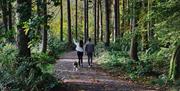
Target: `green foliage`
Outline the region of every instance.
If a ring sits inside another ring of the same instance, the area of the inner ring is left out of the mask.
[[[1,47],[0,50],[0,68],[4,67],[2,68],[6,69],[10,69],[10,68],[14,66],[12,65],[14,61],[13,61],[16,57],[17,56],[17,52],[18,52],[15,46],[11,44],[6,44],[6,45]]]
[[[17,58],[17,50],[15,46],[11,44],[7,44],[1,48],[0,49],[0,77],[1,75],[0,82],[0,89],[8,88],[12,91],[48,91],[55,87],[55,86],[59,85],[55,77],[53,77],[51,73],[52,73],[53,69],[53,64],[51,64],[55,62],[55,59],[49,56],[47,55],[49,54],[32,54],[32,57],[30,58]]]
[[[68,43],[60,41],[57,37],[52,37],[54,36],[50,37],[48,41],[49,51],[49,55],[56,57],[60,56],[58,55],[64,52],[66,49],[67,51],[66,47],[67,49],[67,45],[66,44]]]
[[[117,39],[115,43],[112,43],[110,49],[116,51],[128,51],[130,48],[130,42],[129,42],[131,39],[132,34],[130,32],[126,32],[125,34],[124,32],[123,38],[121,38]]]

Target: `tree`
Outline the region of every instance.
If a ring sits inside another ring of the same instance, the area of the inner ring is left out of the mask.
[[[62,0],[60,2],[60,10],[61,8],[60,13],[60,40],[63,41],[63,4]]]
[[[13,31],[11,30],[13,29],[12,18],[12,7],[11,0],[9,0],[8,3],[8,12],[9,16],[8,17],[9,21],[8,19],[9,23],[9,30]]]
[[[101,0],[97,0],[97,37],[96,35],[97,39],[97,43],[99,41],[99,37],[100,31],[99,32],[100,26],[100,4]]]
[[[47,8],[47,0],[43,0],[43,15],[44,17],[43,22],[43,26],[44,30],[43,28],[42,39],[42,52],[44,52],[44,54],[47,50],[47,39],[48,27],[48,23],[47,25],[48,21]]]
[[[30,40],[28,36],[28,32],[27,34],[24,27],[25,22],[28,22],[31,16],[31,2],[33,1],[29,0],[17,0],[17,5],[18,5],[17,9],[18,17],[19,22],[17,26],[18,34],[18,39],[17,37],[18,41],[19,56],[22,57],[30,57],[31,53],[30,52],[30,47],[29,49],[28,44]],[[29,29],[28,31],[30,31]]]
[[[88,7],[89,3],[88,5],[88,0],[84,0],[84,41],[86,42],[89,36],[88,23]]]
[[[2,9],[3,21],[4,26],[6,33],[8,30],[8,15],[7,17],[8,13],[7,11],[8,9],[8,4],[7,0],[2,0],[1,2],[0,0],[1,4],[2,5],[0,5]]]
[[[97,16],[96,12],[97,6],[97,2],[98,1],[94,0],[94,42],[96,46],[97,40],[97,36],[96,38],[97,34],[97,26],[96,28],[97,24]]]
[[[119,19],[120,21],[119,16],[119,0],[114,0],[114,7],[115,19],[115,23],[114,36],[114,40],[115,42],[117,37],[118,37],[120,29],[119,31]]]
[[[68,21],[68,42],[70,46],[72,44],[72,40],[71,27],[71,17],[70,4],[70,0],[67,0],[67,9],[68,17],[67,15]]]
[[[135,9],[136,1],[134,0],[132,0],[132,8],[131,9],[132,15],[131,26],[132,24],[131,29],[133,30],[131,30],[134,34],[132,37],[131,42],[130,53],[130,57],[134,60],[136,61],[140,59],[138,59],[138,55],[137,52],[138,54],[138,50],[137,46],[138,48],[137,38],[137,34],[135,33],[136,31],[135,30],[135,26],[137,21],[135,19],[136,14],[135,16],[136,12]]]
[[[110,43],[110,5],[109,7],[110,1],[109,0],[105,0],[105,12],[106,26],[105,39],[105,46],[108,47],[109,47]]]
[[[78,31],[77,33],[78,29],[77,31],[78,27],[78,0],[75,0],[75,2],[76,6],[75,4],[76,8],[75,10],[76,10],[75,18],[77,18],[75,20],[76,24],[74,25],[76,25],[75,29],[76,33],[75,32],[76,36],[76,41],[77,39],[78,33],[77,35]]]
[[[103,40],[103,34],[104,36],[103,27],[103,12],[102,5],[102,1],[101,0],[99,1],[100,11],[100,25],[99,23],[100,27],[100,33],[101,35],[100,36],[102,42]]]

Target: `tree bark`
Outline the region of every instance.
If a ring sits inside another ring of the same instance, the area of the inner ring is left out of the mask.
[[[60,40],[63,41],[63,4],[62,0],[61,1],[60,7],[61,9],[60,14],[61,12],[60,19]]]
[[[117,36],[118,38],[119,32],[119,0],[114,0],[114,10],[115,18],[115,22],[114,35],[114,41],[116,41]]]
[[[110,14],[109,14],[110,12],[110,8],[109,4],[110,4],[109,0],[105,0],[105,14],[106,22],[106,26],[105,39],[105,46],[108,47],[109,47],[110,43]]]
[[[70,4],[70,0],[67,0],[67,9],[68,17],[67,15],[68,21],[68,42],[70,46],[72,44],[72,40],[71,27],[71,17]]]
[[[135,14],[136,14],[135,11],[135,4],[136,4],[135,0],[133,0],[132,3],[132,10],[131,8],[132,12],[132,21],[131,19],[132,28],[131,29],[133,30],[131,30],[134,34],[134,36],[132,36],[131,43],[130,52],[130,56],[133,60],[138,61],[139,60],[138,57],[138,47],[137,49],[138,45],[137,40],[137,36],[135,32],[135,23],[136,25]]]
[[[86,6],[87,4],[86,9],[87,9],[86,14],[86,19],[87,17],[86,21],[87,20],[86,24],[87,22],[86,26],[87,25],[86,29],[87,31],[87,35],[86,35],[88,40],[89,36],[89,13],[88,15],[89,9],[89,0],[87,0],[86,4],[87,2]]]
[[[43,0],[43,13],[44,19],[44,23],[43,27],[44,27],[42,35],[42,51],[44,54],[47,50],[47,38],[48,32],[47,34],[48,30],[48,23],[47,25],[48,21],[47,8],[47,0]]]
[[[17,10],[19,11],[17,11],[19,23],[17,26],[18,34],[18,42],[19,56],[22,57],[30,57],[30,47],[29,49],[28,44],[30,40],[28,37],[28,32],[26,35],[25,30],[23,27],[24,27],[23,22],[28,22],[31,16],[31,5],[32,1],[30,0],[17,0],[17,6],[18,4]]]
[[[99,21],[100,13],[100,3],[99,5],[100,1],[101,0],[97,0],[97,37],[96,35],[97,39],[97,43],[99,40],[99,36],[100,32],[99,34],[100,22],[99,23],[100,19]]]
[[[97,26],[96,28],[97,23],[97,19],[96,8],[97,2],[98,1],[94,0],[94,42],[96,46],[97,40],[96,42],[97,38],[96,39],[97,32]]]
[[[103,34],[104,36],[103,27],[103,12],[102,5],[102,1],[100,0],[100,30],[101,34],[100,38],[101,36],[101,41],[103,41]]]
[[[88,41],[87,40],[87,14],[86,16],[87,10],[87,0],[84,0],[84,42]]]
[[[9,22],[9,30],[13,31],[12,30],[13,26],[12,21],[12,5],[10,0],[8,3],[8,9],[9,7],[8,13],[9,11],[9,18],[8,16]]]
[[[8,5],[7,0],[2,0],[1,2],[2,12],[3,18],[3,22],[5,30],[6,33],[8,30],[8,15],[7,17],[8,13],[7,11],[8,9]]]
[[[75,18],[76,26],[75,24],[76,28],[75,26],[75,32],[76,36],[75,34],[76,38],[77,41],[78,37],[78,1],[76,0],[75,1],[76,6],[75,4],[76,8],[76,15],[75,16],[76,20]]]
[[[125,13],[126,15],[125,11],[126,7],[125,9],[125,0],[122,0],[122,23],[121,34],[119,35],[123,36],[123,32],[125,31]]]

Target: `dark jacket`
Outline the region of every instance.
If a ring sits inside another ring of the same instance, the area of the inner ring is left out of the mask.
[[[90,42],[88,42],[85,47],[85,51],[88,53],[93,53],[94,51],[94,44]]]

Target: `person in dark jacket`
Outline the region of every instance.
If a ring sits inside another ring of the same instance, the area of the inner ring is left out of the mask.
[[[91,38],[89,38],[87,44],[86,42],[85,51],[86,52],[88,57],[88,61],[89,67],[92,67],[92,63],[94,50],[94,45],[91,41]]]

